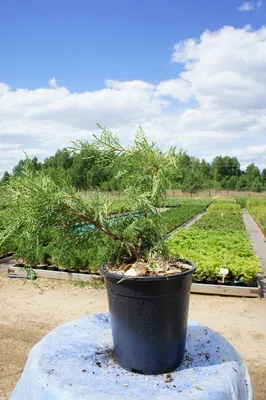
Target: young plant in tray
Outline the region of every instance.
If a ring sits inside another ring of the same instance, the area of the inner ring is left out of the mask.
[[[11,182],[8,188],[10,195],[10,209],[9,222],[2,235],[2,241],[18,229],[22,239],[26,239],[30,245],[35,246],[40,232],[46,227],[55,227],[61,236],[67,238],[71,247],[79,249],[93,248],[95,252],[94,256],[102,263],[101,271],[105,276],[107,287],[115,352],[119,365],[130,370],[150,374],[163,373],[173,370],[181,363],[184,354],[188,306],[192,276],[195,266],[192,262],[169,257],[167,245],[164,240],[165,225],[156,206],[162,202],[172,176],[178,177],[180,155],[172,147],[165,153],[153,143],[149,144],[141,129],[136,136],[132,146],[122,147],[118,137],[103,129],[100,137],[96,137],[93,145],[101,152],[103,159],[115,154],[116,169],[119,173],[117,178],[124,181],[127,187],[122,195],[127,207],[126,213],[120,213],[113,218],[113,208],[112,200],[99,191],[93,190],[89,199],[82,199],[74,189],[65,185],[60,187],[48,177],[40,173],[33,173],[29,166],[25,169],[24,174]],[[83,155],[91,145],[86,141],[77,141],[73,146],[72,152],[82,151]]]

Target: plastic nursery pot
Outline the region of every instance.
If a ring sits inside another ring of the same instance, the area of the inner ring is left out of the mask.
[[[207,279],[206,282],[206,284],[217,284],[217,279]]]
[[[224,282],[219,280],[217,282],[218,285],[229,285],[229,280],[225,280]]]
[[[16,262],[15,266],[22,267],[24,266],[24,260],[21,258],[19,258],[15,260]]]
[[[161,374],[175,370],[183,360],[185,347],[190,291],[192,280],[192,275],[196,267],[193,263],[183,260],[194,267],[190,270],[182,273],[169,276],[136,277],[128,278],[122,281],[123,276],[109,272],[102,265],[100,269],[104,276],[107,290],[115,355],[119,365],[129,371],[146,374]]]
[[[58,271],[59,269],[59,268],[52,265],[47,265],[46,268],[47,270],[54,271]]]
[[[244,285],[244,281],[240,280],[230,280],[229,284],[232,286],[242,286]]]
[[[196,283],[201,284],[206,283],[206,279],[201,279],[203,280],[198,279],[194,279],[193,277],[192,282],[192,283]]]
[[[247,282],[249,281],[245,281],[243,282],[244,286],[251,287],[257,287],[258,286],[258,282],[254,281],[251,281]]]
[[[40,265],[36,265],[34,268],[34,269],[38,269],[45,270],[47,269],[47,265],[45,264],[41,265],[40,263]]]

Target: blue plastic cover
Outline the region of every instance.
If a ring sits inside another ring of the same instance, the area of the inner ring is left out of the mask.
[[[234,348],[221,336],[208,328],[192,321],[188,323],[186,354],[185,359],[179,368],[170,375],[145,376],[124,370],[117,365],[113,356],[111,331],[109,314],[97,314],[72,321],[54,330],[47,335],[31,350],[27,363],[20,379],[12,395],[10,400],[83,400],[88,399],[107,400],[183,400],[187,399],[208,400],[252,400],[252,390],[248,372],[241,358]]]

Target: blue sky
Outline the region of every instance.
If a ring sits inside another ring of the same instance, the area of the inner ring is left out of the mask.
[[[240,28],[251,22],[254,29],[265,23],[265,16],[261,11],[252,13],[240,12],[236,8],[241,2],[233,0],[218,1],[202,0],[73,0],[47,0],[43,1],[27,0],[1,0],[0,11],[1,18],[0,29],[2,61],[0,67],[1,81],[8,83],[12,87],[25,87],[33,89],[45,85],[51,76],[56,76],[59,84],[65,86],[74,91],[95,90],[103,87],[106,79],[123,80],[132,80],[139,79],[155,83],[166,79],[175,78],[179,69],[177,65],[171,64],[170,57],[174,44],[187,38],[199,36],[206,29],[213,31],[225,25],[230,25]]]
[[[191,154],[210,159],[218,153],[237,155],[241,160],[243,166],[253,161],[262,167],[266,166],[265,113],[266,104],[263,103],[266,65],[265,31],[263,27],[266,22],[266,4],[262,1],[243,2],[234,0],[215,1],[205,0],[180,1],[176,0],[94,0],[58,0],[54,1],[2,0],[0,4],[0,35],[1,39],[0,92],[0,174],[6,169],[11,170],[15,163],[23,156],[22,149],[26,149],[30,156],[36,155],[42,159],[68,143],[75,137],[89,137],[94,130],[96,121],[120,133],[124,141],[129,141],[140,122],[150,138],[156,140],[164,146],[170,143],[186,149]]]

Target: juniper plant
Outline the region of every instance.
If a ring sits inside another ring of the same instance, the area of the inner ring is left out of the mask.
[[[101,127],[101,134],[95,138],[92,144],[85,140],[74,141],[70,151],[75,153],[94,145],[100,151],[101,157],[100,162],[108,156],[112,155],[118,174],[117,179],[123,179],[126,184],[126,188],[122,194],[127,206],[127,212],[118,214],[113,218],[114,201],[111,197],[98,190],[92,190],[89,198],[85,199],[72,187],[65,183],[58,185],[49,177],[42,172],[33,172],[30,167],[30,162],[26,163],[22,175],[8,182],[6,189],[8,196],[8,215],[5,228],[0,234],[0,244],[16,233],[19,242],[28,248],[31,254],[38,251],[41,231],[48,227],[55,227],[61,238],[77,248],[90,248],[97,259],[101,262],[109,261],[113,264],[121,263],[125,260],[135,260],[139,258],[147,258],[154,254],[166,255],[166,247],[163,240],[163,225],[160,218],[153,218],[159,214],[158,207],[168,187],[172,175],[178,176],[181,152],[176,153],[173,147],[164,153],[154,142],[150,144],[141,128],[135,136],[133,145],[124,148],[117,135]]]

